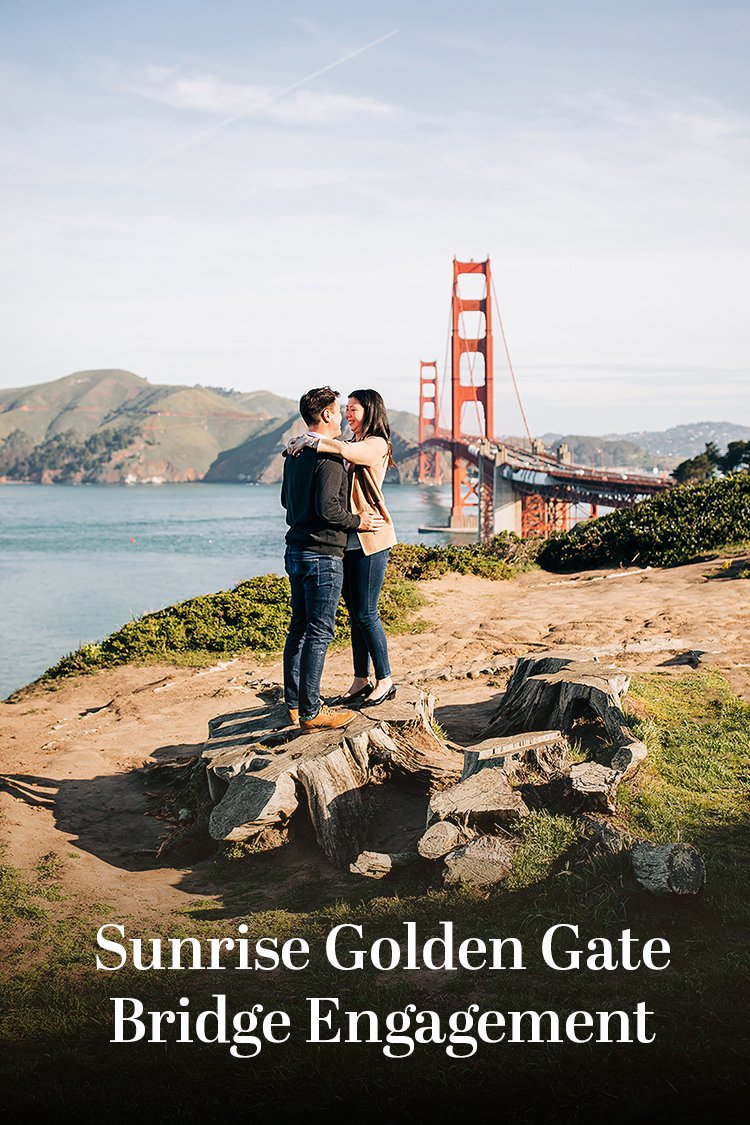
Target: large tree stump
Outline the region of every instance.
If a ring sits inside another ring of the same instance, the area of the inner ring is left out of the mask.
[[[679,843],[656,845],[643,841],[632,847],[631,856],[633,873],[640,886],[651,893],[660,896],[697,894],[705,885],[705,864],[699,851],[691,845]]]
[[[495,836],[482,836],[448,853],[445,858],[444,884],[449,885],[464,883],[481,887],[492,885],[505,879],[511,873],[512,859],[512,850],[509,843]]]
[[[646,747],[628,727],[621,705],[621,698],[629,685],[629,675],[616,667],[592,662],[581,662],[563,655],[548,653],[519,659],[504,696],[488,728],[488,736],[555,728],[569,735],[578,719],[599,719],[614,751],[610,765],[586,763],[571,770],[572,790],[590,807],[614,811],[617,788],[623,779],[634,771],[647,754]]]
[[[271,824],[283,826],[299,805],[299,786],[304,788],[309,813],[319,845],[333,863],[346,868],[363,849],[367,821],[361,792],[372,778],[371,765],[383,765],[414,775],[428,785],[458,778],[462,756],[448,749],[432,728],[433,697],[407,687],[397,700],[387,702],[369,714],[363,710],[345,728],[302,734],[298,728],[277,728],[276,721],[283,717],[278,707],[233,713],[211,724],[209,740],[203,753],[210,794],[218,800],[209,820],[210,835],[217,840],[249,840]]]

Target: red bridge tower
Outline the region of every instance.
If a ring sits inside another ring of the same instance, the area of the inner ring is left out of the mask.
[[[419,426],[419,440],[420,446],[418,476],[419,483],[441,484],[439,452],[437,446],[426,450],[421,444],[429,438],[437,436],[439,420],[438,378],[437,361],[420,361]]]
[[[472,402],[475,406],[479,438],[494,438],[493,354],[490,259],[480,262],[460,262],[454,258],[454,274],[452,304],[451,372],[452,412],[451,437],[454,443],[460,442],[464,431],[464,406]],[[454,528],[474,526],[479,517],[478,480],[471,481],[467,472],[467,462],[458,454],[455,444],[452,456],[452,504],[450,525]],[[459,282],[462,275],[483,275],[478,296],[461,297]],[[475,337],[466,336],[466,313],[479,313],[479,334]]]

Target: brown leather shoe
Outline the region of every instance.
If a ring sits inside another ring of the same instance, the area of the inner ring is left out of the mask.
[[[297,708],[287,707],[289,722],[292,725],[297,725],[299,721],[299,712]]]
[[[313,731],[339,728],[345,726],[356,716],[356,712],[348,709],[333,709],[323,704],[315,717],[305,720],[300,720],[299,724],[301,729],[305,731]]]

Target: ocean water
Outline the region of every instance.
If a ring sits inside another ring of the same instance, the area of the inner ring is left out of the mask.
[[[0,699],[34,678],[80,644],[100,640],[132,618],[195,595],[228,588],[249,577],[270,572],[283,573],[284,513],[279,504],[279,486],[194,484],[130,487],[0,485]],[[451,507],[448,487],[386,486],[386,497],[400,540],[427,543],[448,542],[446,534],[419,535],[417,527],[446,525]]]

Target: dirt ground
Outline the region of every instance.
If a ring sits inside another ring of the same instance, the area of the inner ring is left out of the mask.
[[[210,717],[259,705],[259,681],[281,682],[281,665],[239,657],[202,670],[165,666],[125,667],[64,681],[54,690],[34,687],[15,702],[0,704],[0,823],[6,862],[30,874],[42,858],[53,852],[61,864],[67,914],[78,904],[106,903],[119,918],[153,919],[200,902],[223,911],[295,904],[295,895],[316,882],[321,903],[350,891],[353,878],[332,872],[311,840],[299,839],[296,846],[254,856],[231,887],[211,858],[180,868],[158,862],[154,855],[168,826],[154,815],[149,775],[139,768],[201,753]],[[453,575],[422,585],[429,603],[420,615],[431,623],[427,632],[393,638],[390,644],[394,677],[429,684],[438,698],[437,716],[454,740],[464,744],[478,738],[502,686],[502,673],[520,653],[557,648],[613,660],[630,671],[668,670],[679,675],[697,661],[720,667],[741,696],[750,702],[750,582],[737,577],[748,556],[662,571],[630,569],[557,576],[535,571],[507,583]],[[333,695],[347,688],[350,654],[339,650],[329,656],[323,688]],[[494,674],[461,674],[467,664],[485,660],[499,670]],[[269,873],[278,893],[269,895]]]

